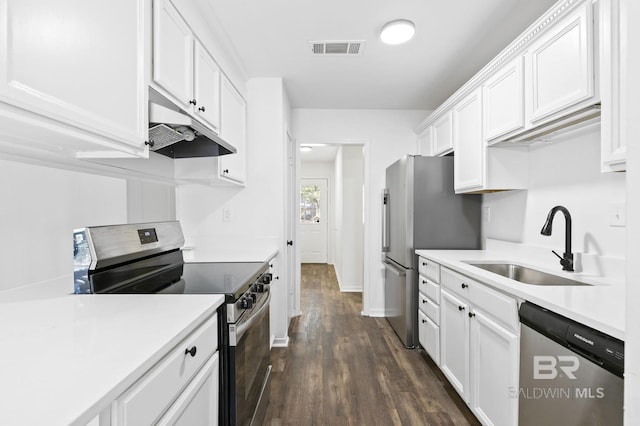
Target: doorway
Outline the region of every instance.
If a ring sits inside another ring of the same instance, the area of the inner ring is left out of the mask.
[[[365,229],[366,208],[365,151],[365,143],[347,143],[313,144],[301,143],[300,160],[300,220],[298,224],[300,234],[301,263],[325,263],[333,265],[341,292],[363,292],[366,272]],[[321,186],[325,181],[327,186],[326,197],[322,196]],[[312,247],[326,247],[326,254]],[[326,244],[322,233],[326,229]],[[323,204],[327,209],[326,213],[322,212]]]

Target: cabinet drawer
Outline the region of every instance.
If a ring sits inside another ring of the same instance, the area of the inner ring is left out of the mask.
[[[478,308],[517,334],[519,334],[519,325],[517,301],[513,298],[490,288],[485,285],[472,285],[469,289],[469,294],[470,300],[474,307]]]
[[[438,325],[440,324],[440,308],[438,304],[422,293],[419,293],[419,309],[423,311],[432,321]]]
[[[472,304],[474,308],[478,308],[500,322],[511,330],[517,332],[518,330],[518,322],[517,303],[515,299],[509,296],[492,289],[467,277],[450,270],[446,268],[442,268],[442,286],[463,297]]]
[[[441,282],[440,281],[440,265],[437,263],[423,257],[419,257],[419,273],[427,278],[432,280],[437,283]]]
[[[215,315],[206,322],[179,344],[113,404],[118,425],[129,425],[152,424],[162,415],[202,366],[217,349],[217,316]],[[194,356],[184,352],[188,349],[196,348]]]
[[[438,305],[440,304],[440,285],[420,275],[419,280],[419,291],[423,293]]]
[[[419,324],[419,336],[420,344],[439,367],[440,364],[440,328],[422,312],[418,310]]]
[[[443,267],[442,270],[441,281],[441,285],[445,288],[458,295],[468,300],[469,296],[469,287],[472,283],[476,285],[479,285],[469,278]]]

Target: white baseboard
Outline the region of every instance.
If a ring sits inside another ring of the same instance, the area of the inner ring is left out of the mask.
[[[382,308],[378,308],[376,309],[369,309],[368,314],[369,317],[386,317],[386,310]]]
[[[340,285],[340,291],[343,292],[361,292],[363,291],[362,287],[356,284],[352,284],[354,285]]]
[[[288,336],[279,338],[277,338],[274,336],[272,336],[271,347],[288,347],[289,338]]]

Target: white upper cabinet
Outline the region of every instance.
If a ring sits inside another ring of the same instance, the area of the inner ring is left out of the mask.
[[[155,0],[154,5],[153,58],[153,80],[164,89],[187,111],[193,103],[193,36],[190,29],[170,0]]]
[[[453,108],[453,140],[455,153],[454,160],[454,184],[456,192],[465,192],[480,189],[484,186],[485,150],[482,128],[482,110],[481,91],[478,89],[462,100]]]
[[[154,0],[154,38],[153,61],[153,80],[160,88],[163,94],[167,95],[185,111],[198,118],[215,131],[220,132],[220,79],[221,71],[219,67],[204,47],[196,38],[192,31],[170,0]]]
[[[626,170],[626,161],[627,151],[625,134],[620,130],[622,124],[627,117],[623,110],[622,97],[628,95],[621,92],[620,88],[625,86],[624,78],[637,78],[620,72],[621,64],[626,62],[626,53],[620,46],[621,29],[620,24],[620,0],[601,0],[599,13],[600,71],[600,88],[602,108],[601,125],[601,159],[603,172],[620,171]]]
[[[220,68],[206,51],[200,43],[196,41],[195,45],[194,80],[194,91],[197,102],[194,106],[198,115],[218,132],[220,128]]]
[[[144,0],[115,0],[107,2],[88,2],[65,0],[51,2],[35,0],[0,0],[0,124],[3,136],[13,136],[32,141],[39,145],[50,145],[61,151],[68,147],[77,154],[102,151],[141,156],[146,154],[144,142],[147,135],[147,89],[145,77],[145,48],[146,44],[145,15],[148,11]]]
[[[530,120],[533,125],[557,117],[558,113],[566,114],[568,108],[581,106],[586,103],[592,103],[596,92],[595,85],[593,39],[593,6],[590,1],[586,1],[537,38],[531,45],[525,55],[527,74],[529,80],[525,85],[529,93]]]
[[[417,140],[418,148],[418,153],[423,156],[433,156],[433,147],[432,142],[433,136],[433,126],[429,126],[421,132],[418,136]]]
[[[479,87],[456,105],[453,109],[453,139],[455,155],[454,160],[454,188],[456,193],[478,193],[492,191],[500,191],[526,188],[528,183],[528,162],[527,157],[528,151],[526,147],[495,147],[487,148],[483,134],[483,105],[482,98],[483,90]]]
[[[452,112],[448,111],[433,123],[433,155],[443,155],[449,153],[454,149],[453,144]]]
[[[237,153],[233,154],[225,155],[219,157],[219,172],[221,177],[243,184],[246,180],[246,101],[227,78],[223,75],[221,87],[221,137],[232,145],[237,149]]]
[[[485,82],[482,86],[485,140],[491,141],[497,138],[524,129],[524,96],[523,57],[518,57],[503,67]]]

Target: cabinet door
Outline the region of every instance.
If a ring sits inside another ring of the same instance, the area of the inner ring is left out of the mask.
[[[519,339],[517,335],[507,330],[479,311],[474,311],[471,323],[471,377],[470,381],[472,390],[471,407],[473,411],[483,424],[506,425],[516,425],[518,421],[519,348]]]
[[[468,379],[469,375],[469,321],[467,316],[468,310],[468,305],[445,290],[441,290],[441,322],[440,326],[441,340],[441,369],[458,393],[462,396],[465,401],[469,401]]]
[[[525,56],[527,61],[527,73],[531,73],[528,86],[531,91],[530,101],[531,109],[530,117],[533,125],[553,115],[594,96],[593,26],[592,9],[592,2],[588,1],[569,14],[535,41]]]
[[[482,85],[482,89],[485,140],[489,141],[524,127],[524,89],[522,57],[520,57],[504,66]]]
[[[449,152],[453,149],[452,134],[452,119],[451,112],[447,112],[440,118],[433,123],[433,155],[435,156]]]
[[[621,64],[627,63],[627,49],[621,49],[620,42],[621,25],[620,18],[620,0],[600,1],[599,18],[599,38],[600,44],[599,55],[600,95],[603,108],[601,112],[601,159],[603,172],[620,171],[626,170],[626,133],[620,130],[625,128],[624,123],[628,116],[624,112],[625,104],[622,99],[628,94],[621,91],[621,87],[626,87],[626,78],[636,78],[621,72]]]
[[[485,162],[486,150],[483,137],[482,118],[481,89],[478,88],[454,107],[453,112],[453,135],[455,155],[454,160],[454,185],[456,192],[461,192],[480,189],[484,186]]]
[[[440,329],[434,322],[429,319],[425,313],[418,309],[418,322],[419,338],[420,344],[430,356],[437,365],[440,365]]]
[[[157,425],[196,426],[218,425],[219,409],[219,354],[217,351],[204,366],[178,398],[163,417],[158,421]]]
[[[433,126],[428,126],[424,131],[419,134],[418,139],[418,151],[420,155],[425,156],[430,156],[434,155],[433,152],[433,143],[432,138],[433,130]]]
[[[219,131],[220,123],[220,69],[213,59],[199,42],[195,41],[194,66],[194,98],[198,103],[193,107],[196,114],[217,131]]]
[[[237,149],[237,153],[226,155],[219,157],[219,169],[222,177],[243,183],[246,179],[246,102],[227,78],[223,74],[221,86],[221,122],[220,133],[221,137],[232,145]]]
[[[190,109],[190,103],[193,99],[193,46],[194,40],[190,29],[170,0],[154,0],[153,60],[153,80],[169,93],[184,109]]]
[[[0,0],[0,101],[117,141],[130,147],[143,148],[147,132],[147,88],[145,80],[145,0],[117,0],[106,2],[88,2],[65,0],[51,2],[35,0]]]

